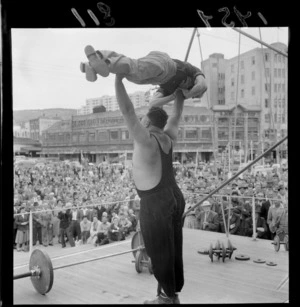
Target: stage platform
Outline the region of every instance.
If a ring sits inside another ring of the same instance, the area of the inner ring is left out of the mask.
[[[208,255],[197,254],[198,249],[208,249],[211,242],[214,245],[218,239],[227,246],[227,238],[225,234],[183,228],[184,238],[183,249],[185,280],[185,284],[179,296],[182,304],[235,303],[280,303],[289,301],[289,266],[289,255],[282,244],[279,252],[275,251],[271,241],[258,239],[254,242],[252,238],[230,235],[230,240],[237,249],[231,259],[226,258],[225,262],[216,258],[212,263]],[[29,278],[14,280],[14,304],[141,304],[147,299],[153,299],[156,295],[157,282],[152,274],[151,276],[146,268],[140,274],[135,271],[133,253],[123,255],[83,264],[54,271],[54,283],[51,291],[44,296],[37,293],[33,287]],[[91,245],[83,245],[72,248],[68,247],[63,249],[60,245],[49,247],[37,247],[48,252],[54,266],[65,264],[123,251],[131,249],[131,239],[95,248]],[[14,251],[14,274],[20,274],[28,271],[29,253],[19,252]],[[275,262],[278,266],[271,266],[252,262],[257,258]],[[245,254],[251,257],[249,261],[241,261],[234,259],[237,254]],[[74,254],[69,257],[64,257],[69,254]],[[85,250],[90,252],[80,253]]]

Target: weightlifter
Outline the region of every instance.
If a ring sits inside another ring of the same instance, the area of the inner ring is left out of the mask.
[[[157,298],[143,302],[146,304],[180,304],[178,295],[184,284],[184,277],[182,251],[182,232],[183,222],[182,217],[185,206],[185,201],[182,193],[177,184],[173,173],[172,160],[173,147],[177,137],[180,118],[183,110],[184,97],[181,90],[177,90],[174,104],[173,113],[169,118],[165,110],[159,107],[151,107],[146,115],[140,121],[136,114],[122,81],[123,76],[117,74],[115,80],[116,96],[129,131],[134,141],[133,164],[133,177],[140,200],[140,226],[147,254],[151,259],[154,275],[158,282]]]

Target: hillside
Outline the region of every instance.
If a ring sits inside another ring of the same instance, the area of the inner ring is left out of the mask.
[[[13,111],[13,119],[15,124],[19,124],[20,123],[29,121],[29,120],[37,118],[43,116],[53,118],[58,117],[62,119],[63,120],[70,119],[72,115],[76,115],[76,109],[75,109],[53,108],[55,109],[46,109],[26,110],[19,110]]]

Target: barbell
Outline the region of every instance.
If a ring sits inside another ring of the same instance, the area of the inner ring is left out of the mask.
[[[135,266],[138,273],[142,272],[142,266],[147,264],[150,273],[152,273],[152,269],[150,257],[147,254],[143,242],[142,236],[140,232],[136,232],[132,238],[131,245],[132,249],[124,251],[97,257],[62,265],[53,268],[52,262],[49,256],[46,252],[39,249],[35,249],[32,253],[30,257],[29,264],[29,270],[28,272],[16,275],[12,278],[15,280],[30,277],[33,285],[37,292],[44,295],[50,291],[53,285],[54,277],[54,270],[57,270],[78,265],[90,262],[112,257],[130,253],[132,252],[135,258],[136,265]]]

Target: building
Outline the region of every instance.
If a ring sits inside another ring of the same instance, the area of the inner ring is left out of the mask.
[[[215,105],[225,105],[225,73],[226,69],[227,61],[224,57],[224,55],[219,53],[211,54],[207,60],[202,61],[201,65],[201,69],[205,76],[208,88],[206,92],[201,99],[204,105],[208,107],[212,107]]]
[[[13,134],[15,137],[26,138],[30,138],[30,126],[29,122],[25,122],[18,125],[13,124]]]
[[[105,106],[106,110],[109,111],[115,111],[119,109],[119,106],[117,101],[116,96],[114,96],[104,95],[104,96],[96,98],[90,98],[86,100],[86,105],[81,107],[78,111],[77,109],[77,115],[85,115],[93,113],[93,107],[101,105]],[[138,91],[128,95],[132,102],[135,108],[138,108],[146,105],[149,97],[148,96],[146,91],[146,93],[142,91]]]
[[[61,121],[61,119],[59,118],[52,118],[42,117],[38,117],[38,118],[30,120],[29,123],[30,134],[30,138],[34,140],[38,140],[41,141],[42,137],[42,132],[53,125],[55,123]]]
[[[15,155],[24,155],[26,156],[37,157],[41,151],[41,144],[39,141],[30,139],[31,138],[17,137],[14,136],[13,141],[13,150]]]
[[[204,95],[202,99],[205,100],[207,105],[213,108],[214,106],[225,105],[231,108],[237,105],[247,108],[252,107],[260,110],[260,125],[258,141],[265,149],[272,145],[276,141],[287,135],[287,101],[288,67],[287,58],[281,55],[269,48],[263,48],[259,47],[227,60],[222,54],[215,53],[209,56],[209,58],[201,63],[208,85],[207,95]],[[287,45],[280,43],[273,43],[272,46],[285,52],[287,51]],[[281,151],[286,154],[287,148],[285,143],[280,146]],[[239,146],[237,142],[232,146]],[[257,142],[256,146],[261,146]]]
[[[79,159],[81,153],[88,157],[90,162],[113,161],[119,159],[120,155],[127,153],[127,158],[130,159],[133,151],[133,141],[130,136],[123,118],[122,113],[119,110],[100,113],[73,116],[71,120],[64,123],[58,123],[43,132],[43,146],[42,155],[49,156],[59,156],[63,159]],[[198,160],[210,160],[213,153],[212,130],[212,112],[206,108],[185,106],[183,113],[178,136],[178,140],[174,149],[174,155],[180,161],[196,160],[195,159],[198,152]],[[146,113],[148,108],[143,107],[136,109],[136,114],[141,118]],[[172,111],[172,106],[166,106],[165,108],[169,115]]]

